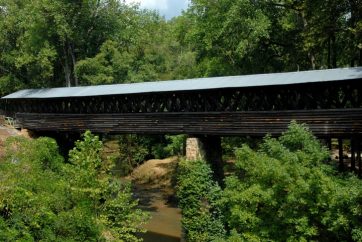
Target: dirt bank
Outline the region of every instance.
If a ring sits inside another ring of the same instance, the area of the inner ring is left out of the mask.
[[[4,144],[7,138],[12,137],[10,136],[15,136],[22,135],[21,132],[13,128],[6,126],[2,124],[0,124],[0,160],[4,155],[4,151],[5,153],[4,147],[5,149]]]

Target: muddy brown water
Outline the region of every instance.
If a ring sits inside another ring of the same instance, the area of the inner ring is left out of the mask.
[[[145,234],[141,234],[139,237],[143,238],[144,242],[179,242],[181,235],[181,211],[173,201],[172,203],[172,195],[158,188],[150,188],[141,185],[137,185],[134,189],[134,196],[139,200],[140,208],[150,213],[151,217],[148,223],[143,226],[147,231]]]

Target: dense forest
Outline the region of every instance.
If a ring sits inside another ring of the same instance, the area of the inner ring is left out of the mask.
[[[180,16],[167,20],[154,11],[142,9],[137,5],[131,5],[119,0],[0,0],[0,96],[25,88],[64,87],[183,79],[190,78],[264,73],[362,66],[362,0],[191,0],[189,6]],[[214,180],[211,168],[205,161],[181,161],[178,165],[176,182],[178,204],[182,211],[182,224],[185,240],[192,241],[362,241],[362,182],[353,173],[339,173],[332,163],[327,163],[328,152],[305,126],[293,122],[280,138],[265,137],[262,141],[236,137],[223,138],[223,150],[236,161],[221,185]],[[132,135],[117,136],[119,154],[118,160],[101,156],[105,144],[96,136],[87,131],[64,158],[54,140],[49,138],[28,139],[16,137],[6,140],[6,154],[0,159],[0,241],[139,241],[140,226],[148,219],[147,213],[140,210],[132,195],[130,185],[110,173],[115,164],[123,176],[149,158],[162,158],[183,153],[185,135],[151,137]]]
[[[217,1],[192,0],[188,8],[179,16],[167,21],[156,12],[142,9],[135,5],[129,5],[117,0],[82,0],[76,1],[58,0],[54,1],[44,0],[0,0],[0,85],[1,95],[23,88],[31,88],[88,85],[180,79],[188,78],[304,70],[314,69],[355,66],[362,64],[362,4],[360,0],[277,0],[257,1],[243,0],[233,1],[229,0]]]

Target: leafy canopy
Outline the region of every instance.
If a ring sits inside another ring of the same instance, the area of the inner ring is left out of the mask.
[[[230,240],[237,238],[242,241],[351,241],[362,241],[361,233],[362,223],[362,209],[361,205],[362,193],[360,188],[362,184],[356,177],[344,177],[337,175],[334,169],[328,164],[323,163],[329,155],[327,151],[304,125],[299,125],[293,122],[282,136],[276,139],[267,136],[258,151],[254,151],[245,145],[237,152],[236,171],[234,175],[227,178],[222,200],[225,211],[225,224],[233,233]]]
[[[142,231],[139,226],[148,218],[145,213],[136,208],[137,202],[132,199],[130,186],[114,179],[108,172],[111,167],[109,162],[101,160],[100,153],[102,149],[102,143],[98,137],[86,131],[82,141],[77,141],[74,149],[69,152],[69,163],[64,163],[63,159],[59,154],[56,142],[49,138],[41,138],[34,140],[30,140],[18,137],[9,139],[7,143],[7,150],[5,159],[0,162],[0,241],[7,241],[139,241],[135,233]]]
[[[185,239],[191,242],[208,241],[212,241],[216,239],[223,238],[225,234],[225,230],[222,221],[222,212],[218,203],[221,197],[221,193],[222,191],[218,184],[212,180],[212,171],[209,165],[202,161],[194,161],[180,160],[177,181],[177,196],[179,199],[179,206],[182,210],[182,226],[185,231]]]

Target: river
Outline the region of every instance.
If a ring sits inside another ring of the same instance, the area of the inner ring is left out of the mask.
[[[168,195],[171,193],[161,189],[155,188],[148,188],[147,186],[137,185],[134,190],[134,194],[137,199],[139,199],[140,208],[149,212],[150,212],[151,217],[150,221],[143,227],[148,231],[144,234],[139,236],[144,239],[144,242],[179,242],[181,234],[181,211],[176,206],[175,202],[172,202],[172,195]]]

